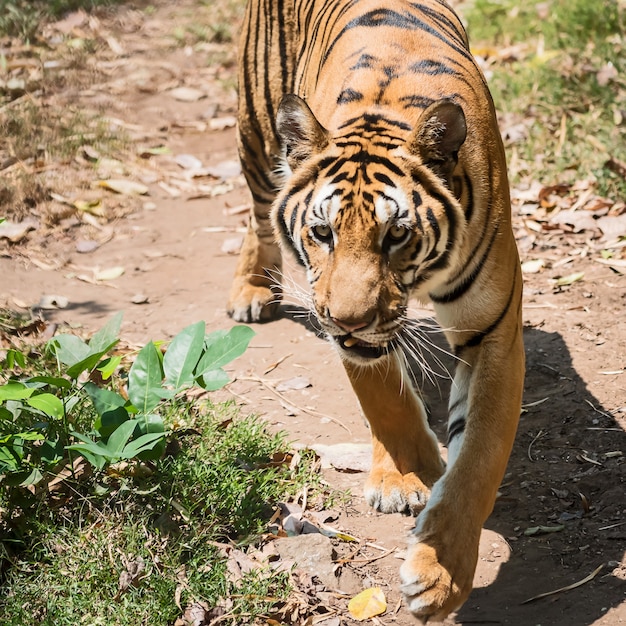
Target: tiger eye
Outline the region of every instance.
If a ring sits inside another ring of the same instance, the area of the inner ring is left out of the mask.
[[[332,237],[332,231],[329,225],[325,224],[319,224],[312,227],[312,231],[315,237],[319,240],[323,242],[329,241]]]
[[[388,229],[386,237],[390,243],[396,244],[402,242],[407,239],[410,233],[409,229],[403,226],[393,225]]]

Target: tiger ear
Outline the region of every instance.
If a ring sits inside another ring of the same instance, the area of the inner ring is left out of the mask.
[[[465,116],[461,107],[449,99],[443,99],[432,104],[423,112],[409,141],[409,148],[413,154],[419,155],[424,163],[447,181],[458,161],[458,151],[466,139],[467,131]]]
[[[301,163],[315,153],[323,150],[329,143],[329,133],[318,121],[305,101],[296,95],[288,94],[283,97],[278,108],[277,119],[277,130],[283,152],[291,171],[295,170]]]

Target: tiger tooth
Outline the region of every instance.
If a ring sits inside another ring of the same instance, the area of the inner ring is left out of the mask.
[[[343,341],[343,345],[348,348],[352,347],[358,343],[358,339],[357,339],[353,337],[348,337]]]

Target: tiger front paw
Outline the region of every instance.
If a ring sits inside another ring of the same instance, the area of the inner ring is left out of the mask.
[[[366,500],[370,506],[379,511],[385,513],[401,512],[415,514],[424,508],[430,495],[430,489],[412,472],[403,475],[399,471],[379,470],[373,469],[366,482],[364,491]]]
[[[266,286],[254,285],[244,279],[236,279],[233,284],[227,309],[228,313],[235,321],[245,323],[268,321],[277,317],[280,300],[280,293],[279,289]]]
[[[469,541],[464,550],[458,548],[464,544],[457,535],[455,542],[456,546],[447,546],[445,541],[430,540],[426,542],[417,542],[409,547],[407,557],[400,570],[401,589],[408,607],[415,617],[427,624],[429,620],[440,621],[463,604],[472,590],[473,577],[477,559]],[[460,527],[457,534],[462,535]]]

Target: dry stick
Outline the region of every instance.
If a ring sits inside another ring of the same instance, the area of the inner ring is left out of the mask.
[[[395,545],[394,547],[377,556],[369,558],[357,559],[349,557],[344,559],[337,560],[336,563],[343,564],[354,563],[363,564],[367,564],[383,558],[391,554],[396,550]],[[356,555],[361,548],[355,553],[352,554]]]
[[[593,410],[599,414],[609,418],[613,419],[615,418],[611,415],[597,408],[592,402],[587,399],[585,399],[585,401]]]
[[[347,431],[352,436],[352,431],[338,419],[318,411],[297,405],[270,385],[267,381],[255,376],[251,376],[249,377],[242,377],[237,379],[239,380],[257,382],[265,387],[280,399],[287,404],[298,410],[302,411],[316,417],[326,418],[335,423]]]
[[[526,604],[541,598],[567,591],[574,589],[585,584],[593,579],[605,566],[605,562],[599,566],[589,575],[583,579],[577,582],[567,586],[551,591],[540,594],[532,597],[522,602],[521,604]]]
[[[527,450],[527,453],[528,459],[532,462],[536,461],[532,458],[531,452],[531,449],[534,443],[541,437],[547,433],[545,432],[541,429],[533,439],[530,443]]]

